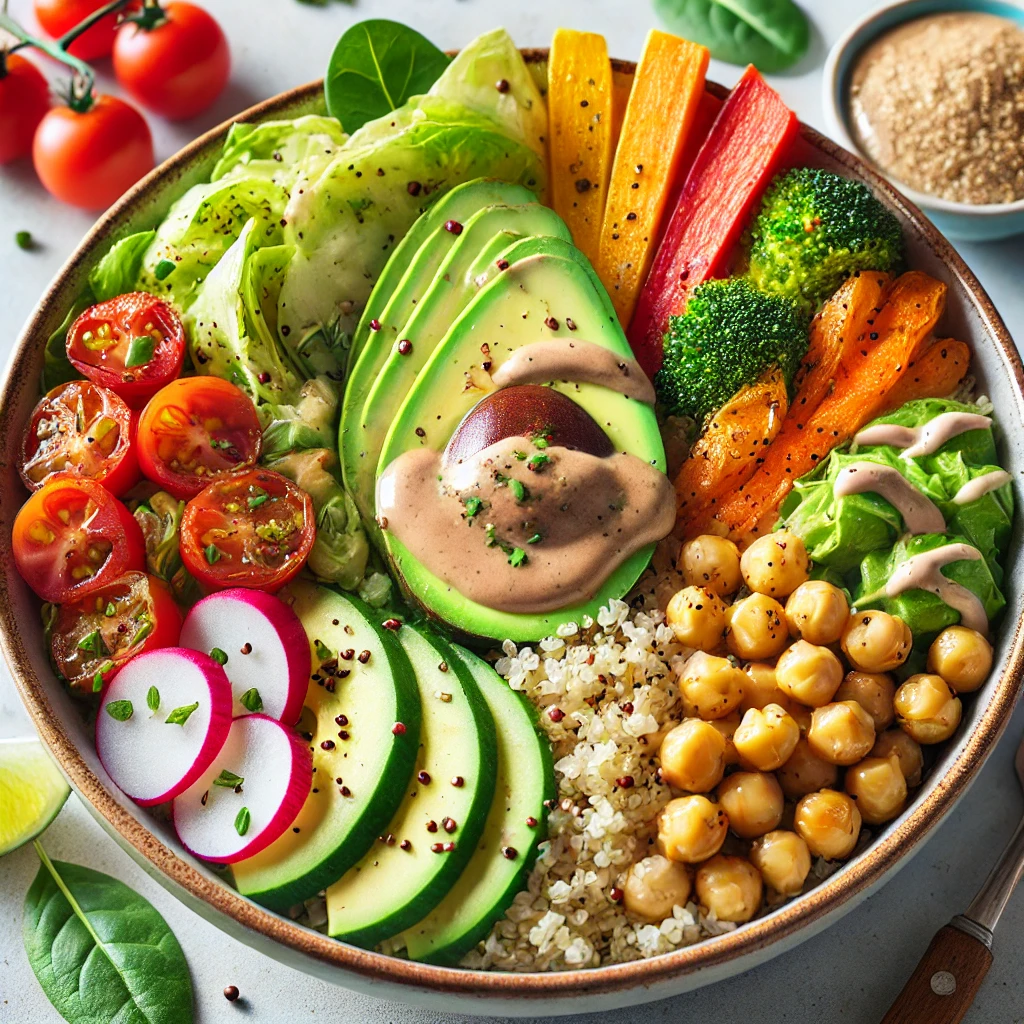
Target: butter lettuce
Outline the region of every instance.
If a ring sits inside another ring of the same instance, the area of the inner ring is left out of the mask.
[[[295,405],[273,405],[268,407],[268,414],[272,419],[263,431],[263,455],[265,459],[273,459],[295,450],[335,447],[337,439],[337,423],[340,401],[338,389],[328,377],[320,376],[307,381],[302,387]]]
[[[116,242],[89,274],[89,283],[96,302],[104,301],[135,289],[135,284],[140,274],[144,257],[156,236],[155,229],[132,234]]]

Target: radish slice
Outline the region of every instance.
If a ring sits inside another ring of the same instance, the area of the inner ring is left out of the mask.
[[[202,598],[189,612],[181,632],[180,645],[207,653],[218,650],[217,659],[226,654],[224,667],[234,692],[236,716],[258,711],[289,725],[298,723],[311,674],[311,651],[304,628],[291,608],[273,595],[236,587]]]
[[[200,779],[172,802],[173,823],[182,844],[197,857],[218,863],[231,863],[257,854],[286,831],[304,804],[312,784],[312,764],[309,749],[294,732],[266,715],[256,714],[235,718],[220,754]]]
[[[165,802],[183,792],[201,776],[213,762],[229,734],[232,716],[232,689],[223,668],[206,654],[180,648],[163,648],[139,654],[126,663],[103,693],[96,723],[96,748],[103,766],[122,791],[143,806]]]

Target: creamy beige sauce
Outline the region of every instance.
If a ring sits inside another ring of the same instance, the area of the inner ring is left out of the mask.
[[[991,418],[982,415],[960,412],[949,412],[940,414],[918,428],[910,428],[894,424],[876,424],[859,431],[853,439],[856,445],[886,445],[903,449],[902,457],[908,459],[932,454],[953,438],[969,431],[991,428]]]
[[[876,493],[896,508],[903,520],[906,531],[913,535],[945,532],[946,526],[942,512],[927,496],[923,494],[895,468],[866,461],[860,461],[843,468],[838,474],[832,491],[837,498],[867,492]]]
[[[526,437],[516,436],[500,440],[467,458],[448,464],[440,453],[425,449],[408,450],[388,466],[378,481],[377,494],[378,522],[432,572],[470,600],[496,610],[514,613],[542,613],[590,599],[617,567],[641,548],[665,538],[675,524],[674,486],[664,474],[634,455],[620,453],[604,458],[554,445],[539,453]],[[551,460],[532,472],[517,454],[542,455]]]
[[[1011,480],[1011,475],[1003,470],[994,470],[969,481],[960,488],[952,500],[955,505],[967,505],[981,498],[986,494],[998,489],[1003,486]]]
[[[655,405],[655,392],[652,383],[635,360],[622,358],[605,347],[588,341],[569,339],[554,339],[536,342],[517,349],[491,376],[496,387],[525,384],[544,384],[560,380],[567,380],[604,386],[649,405]]]
[[[895,597],[908,590],[921,589],[937,595],[947,604],[961,614],[961,624],[986,635],[988,631],[988,619],[982,602],[972,591],[942,574],[941,567],[962,560],[981,560],[983,556],[975,547],[964,543],[951,543],[912,557],[897,567],[886,586],[885,592],[888,597]]]

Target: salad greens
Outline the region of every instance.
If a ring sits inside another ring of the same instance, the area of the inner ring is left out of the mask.
[[[192,604],[202,596],[197,582],[185,568],[181,558],[179,545],[181,521],[186,503],[163,491],[158,491],[137,505],[133,515],[142,532],[146,555],[146,571],[164,581],[170,586],[176,598],[184,604]]]
[[[156,236],[156,230],[137,232],[128,236],[115,243],[89,275],[88,279],[95,301],[101,302],[133,290],[142,267],[142,263],[146,252]]]

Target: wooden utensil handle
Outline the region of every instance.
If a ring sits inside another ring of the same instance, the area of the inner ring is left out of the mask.
[[[882,1024],[957,1024],[963,1019],[991,966],[993,955],[987,945],[978,938],[951,924],[944,927],[936,934],[913,974],[883,1019]]]

